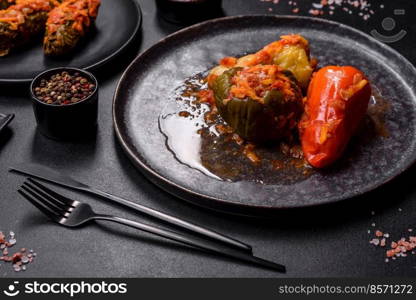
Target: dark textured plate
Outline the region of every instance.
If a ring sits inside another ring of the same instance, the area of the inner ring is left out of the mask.
[[[39,73],[46,69],[64,66],[69,67],[75,67],[90,70],[99,66],[107,62],[121,52],[133,39],[139,30],[141,23],[141,12],[136,0],[124,0],[120,1],[108,0],[102,0],[102,2],[95,25],[84,39],[71,54],[56,58],[44,57],[41,39],[14,51],[4,57],[0,57],[0,83],[8,83],[29,82]]]
[[[416,69],[403,57],[395,51],[365,34],[350,27],[323,19],[288,16],[239,16],[208,21],[180,31],[159,42],[137,58],[126,71],[120,80],[113,103],[113,115],[116,134],[123,148],[134,164],[154,182],[171,193],[181,198],[209,208],[240,214],[268,214],[278,209],[311,206],[343,200],[372,190],[387,182],[402,172],[414,162],[416,157]],[[313,56],[318,58],[321,66],[328,64],[351,64],[363,70],[390,105],[383,122],[389,133],[389,138],[379,136],[360,144],[354,152],[354,159],[324,172],[317,172],[305,179],[289,184],[278,184],[266,185],[243,181],[233,183],[217,180],[178,162],[167,148],[165,138],[159,131],[158,119],[175,89],[188,77],[210,68],[221,58],[228,55],[242,55],[248,52],[253,52],[286,33],[299,33],[309,39]]]

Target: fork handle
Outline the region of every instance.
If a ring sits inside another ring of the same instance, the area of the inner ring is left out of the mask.
[[[231,247],[247,253],[252,254],[252,247],[247,244],[225,235],[209,229],[178,218],[173,216],[151,208],[146,206],[135,203],[114,195],[95,189],[89,187],[83,190],[96,195],[98,195],[104,198],[115,202],[141,212],[145,214],[166,222],[210,238],[225,244]]]
[[[104,215],[96,215],[93,220],[102,220],[109,221],[125,225],[134,228],[171,240],[202,250],[212,253],[218,254],[254,264],[266,268],[275,270],[281,272],[285,272],[286,270],[284,266],[242,252],[237,250],[220,248],[213,245],[208,245],[175,232],[138,222],[114,216]]]

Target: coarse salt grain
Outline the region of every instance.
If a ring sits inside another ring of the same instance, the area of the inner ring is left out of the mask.
[[[380,240],[375,238],[371,240],[370,241],[369,243],[374,245],[377,246],[379,245],[380,241]]]
[[[410,236],[408,237],[402,237],[398,240],[389,242],[390,248],[386,250],[385,255],[386,255],[385,262],[389,262],[390,259],[396,260],[396,258],[402,258],[407,257],[409,253],[414,254],[416,253],[415,248],[416,250],[416,236]],[[380,230],[375,230],[374,233],[375,238],[371,239],[369,243],[377,247],[385,247],[387,244],[387,240],[391,235],[388,233],[384,233]],[[412,233],[413,229],[412,228],[408,228],[407,231]],[[375,223],[370,224],[374,227]],[[367,231],[370,233],[370,230]]]
[[[383,232],[379,231],[381,230],[376,230],[375,234],[378,238],[379,237],[383,236]]]
[[[330,15],[333,15],[335,10],[339,9],[351,15],[354,14],[360,17],[364,20],[368,20],[369,17],[375,13],[371,6],[370,1],[366,0],[322,0],[320,1],[315,1],[310,4],[310,8],[306,11],[310,14],[314,16],[321,16],[327,13]],[[296,1],[289,0],[285,2],[288,6],[296,7],[291,11],[297,14],[301,10],[296,6],[298,5]],[[282,1],[274,0],[260,0],[260,2],[264,2],[271,3],[275,5],[282,3]],[[385,5],[380,5],[381,10]]]

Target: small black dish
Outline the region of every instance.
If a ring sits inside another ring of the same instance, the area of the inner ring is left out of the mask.
[[[47,70],[37,75],[30,85],[30,91],[35,117],[40,131],[46,136],[50,138],[59,140],[74,139],[83,139],[90,136],[96,132],[98,109],[98,83],[95,77],[91,73],[81,69],[66,67],[61,67]],[[94,91],[86,98],[78,102],[62,105],[48,104],[38,99],[35,95],[34,88],[40,85],[41,79],[48,79],[53,75],[65,71],[72,75],[77,72],[89,79],[95,86]]]

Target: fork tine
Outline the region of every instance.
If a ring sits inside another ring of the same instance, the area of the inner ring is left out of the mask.
[[[19,193],[36,207],[48,217],[54,221],[58,222],[60,218],[55,212],[50,210],[47,208],[42,204],[36,200],[37,199],[24,192],[23,190],[19,189],[18,192]]]
[[[33,189],[34,188],[26,183],[21,186],[21,189],[30,195],[45,206],[56,214],[59,215],[63,216],[67,213],[67,209],[64,209],[58,206],[52,202],[50,201],[42,195],[40,195],[37,191]]]
[[[27,178],[27,182],[29,182],[36,186],[35,189],[42,193],[46,195],[46,194],[50,197],[66,206],[75,207],[74,205],[74,201],[71,200],[63,196],[48,188],[42,184],[38,181],[32,178]]]

